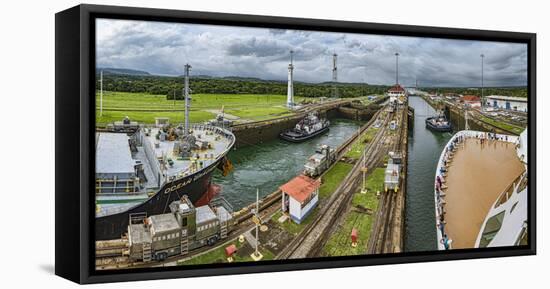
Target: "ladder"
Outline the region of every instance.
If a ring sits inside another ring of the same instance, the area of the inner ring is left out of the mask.
[[[150,262],[151,260],[151,243],[143,243],[143,262]]]
[[[225,221],[221,222],[220,223],[220,235],[221,239],[223,239],[227,238],[227,222]]]
[[[188,246],[188,242],[187,229],[182,229],[181,234],[180,243],[180,247],[181,255],[185,255],[187,254],[189,249]]]

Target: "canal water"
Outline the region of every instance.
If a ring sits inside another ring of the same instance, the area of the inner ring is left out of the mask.
[[[341,144],[359,130],[361,122],[343,119],[332,119],[329,132],[302,143],[290,143],[277,139],[258,145],[252,145],[232,151],[228,155],[234,166],[234,171],[224,178],[217,169],[213,175],[213,182],[222,186],[222,196],[231,203],[236,210],[256,201],[256,188],[260,189],[260,198],[273,192],[281,185],[285,183],[298,174],[303,171],[306,160],[313,154],[319,145],[326,144],[334,148]]]
[[[410,130],[408,140],[407,195],[406,199],[405,240],[405,251],[424,251],[437,250],[436,230],[435,226],[434,197],[433,187],[436,165],[442,150],[452,135],[451,133],[432,132],[425,127],[425,117],[436,115],[436,111],[425,101],[420,97],[412,95],[409,99],[409,104],[415,111],[415,115],[414,124]]]

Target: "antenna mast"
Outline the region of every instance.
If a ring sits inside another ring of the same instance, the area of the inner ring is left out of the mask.
[[[189,134],[189,110],[190,106],[189,99],[189,74],[191,67],[189,64],[185,64],[184,69],[184,89],[185,109],[185,115],[184,130],[184,134],[187,135]]]

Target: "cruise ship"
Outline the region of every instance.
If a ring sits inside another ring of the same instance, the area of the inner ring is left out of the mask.
[[[220,168],[225,176],[233,167],[226,156],[235,144],[235,137],[230,131],[220,127],[204,124],[189,124],[189,107],[188,68],[186,64],[185,89],[185,124],[170,125],[167,118],[158,118],[155,125],[147,126],[139,125],[126,119],[104,129],[97,129],[96,136],[95,194],[96,200],[95,236],[97,240],[118,239],[127,230],[130,214],[137,213],[151,215],[163,214],[170,211],[169,206],[172,202],[180,200],[184,194],[196,207],[208,204],[220,192],[220,187],[212,183],[211,176],[215,168]]]
[[[527,245],[528,227],[528,171],[527,166],[528,158],[527,151],[528,137],[526,129],[520,136],[515,136],[468,130],[464,130],[457,133],[451,138],[441,153],[437,166],[434,185],[434,192],[437,244],[439,250]]]

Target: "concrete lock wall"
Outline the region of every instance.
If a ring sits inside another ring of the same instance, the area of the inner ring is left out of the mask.
[[[236,137],[236,148],[251,145],[259,144],[276,139],[281,132],[293,128],[305,115],[297,115],[286,118],[269,121],[253,123],[246,125],[240,125],[233,128],[233,132]],[[342,107],[320,111],[321,115],[325,116],[330,119],[337,118],[343,118],[355,120],[366,121],[370,120],[372,117],[380,107],[378,103],[384,99],[371,104],[361,109],[349,107]]]

